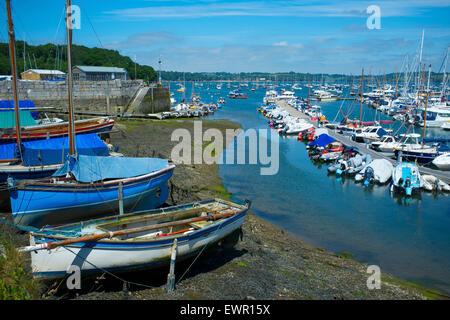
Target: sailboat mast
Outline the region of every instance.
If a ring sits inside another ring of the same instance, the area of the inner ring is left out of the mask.
[[[68,70],[66,79],[68,86],[68,100],[69,122],[69,135],[70,155],[75,155],[76,151],[75,146],[75,138],[74,133],[75,135],[74,124],[74,115],[72,103],[72,63],[71,59],[72,39],[72,21],[71,0],[66,0],[66,23],[67,45],[67,56]]]
[[[361,126],[362,114],[362,109],[363,93],[364,76],[364,68],[362,68],[362,72],[361,85],[361,89],[360,106],[360,113],[359,122]]]
[[[16,65],[15,42],[15,35],[13,27],[12,18],[11,13],[10,0],[6,0],[7,13],[8,19],[8,25],[9,29],[8,33],[9,39],[9,45],[10,57],[11,69],[13,80],[13,94],[15,115],[16,139],[17,144],[20,155],[22,159],[21,148],[20,119],[19,104],[17,89],[17,69]]]
[[[423,129],[422,141],[422,145],[425,143],[423,142],[425,137],[426,127],[427,110],[427,105],[429,93],[427,91],[426,95],[425,106],[424,118]]]
[[[398,97],[398,84],[397,69],[396,71],[396,84],[395,97]]]

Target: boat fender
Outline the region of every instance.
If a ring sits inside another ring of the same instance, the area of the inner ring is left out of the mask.
[[[342,170],[341,169],[337,169],[336,171],[336,175],[340,176],[342,174]]]
[[[12,189],[15,189],[16,187],[16,182],[14,178],[10,177],[8,177],[7,182],[8,187]]]

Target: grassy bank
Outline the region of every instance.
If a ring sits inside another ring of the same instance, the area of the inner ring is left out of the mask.
[[[29,255],[19,253],[16,249],[21,244],[25,244],[23,236],[14,229],[6,225],[2,225],[0,229],[0,300],[26,300],[39,298],[41,287],[39,281],[33,279],[30,270],[30,262]]]

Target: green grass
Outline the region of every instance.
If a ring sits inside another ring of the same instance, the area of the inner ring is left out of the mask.
[[[213,183],[202,189],[205,190],[211,191],[213,192],[215,197],[221,198],[225,200],[230,200],[231,198],[231,194],[227,192],[227,191],[224,186],[220,184]]]
[[[16,248],[12,242],[7,240],[1,239],[0,241],[5,250],[4,255],[0,255],[0,300],[28,300],[37,298],[39,293],[39,282],[33,279],[31,274],[25,271],[23,267],[26,263],[24,254],[17,251]]]
[[[425,297],[430,300],[449,300],[450,298],[450,297],[443,294],[435,290],[430,289],[426,288],[414,283],[398,279],[392,278],[388,278],[382,277],[381,280],[383,282],[392,284],[397,285],[405,289],[408,289],[419,293]]]
[[[246,264],[242,262],[237,262],[236,265],[241,267],[245,267],[247,268],[250,267]]]
[[[345,251],[340,251],[342,252],[336,255],[336,256],[346,259],[353,259],[353,253],[352,253]]]
[[[286,270],[281,270],[282,273],[288,276],[291,276],[291,272]]]

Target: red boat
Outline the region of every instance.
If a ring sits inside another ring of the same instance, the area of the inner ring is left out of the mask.
[[[64,136],[68,135],[68,122],[60,122],[62,123],[40,125],[26,126],[21,127],[21,139],[25,141],[37,139],[43,139]],[[80,120],[74,122],[76,135],[77,134],[109,131],[114,126],[115,122],[113,119],[106,117],[98,117],[90,119]],[[16,132],[14,127],[12,128],[6,128],[0,129],[0,144],[11,143],[16,141]]]

